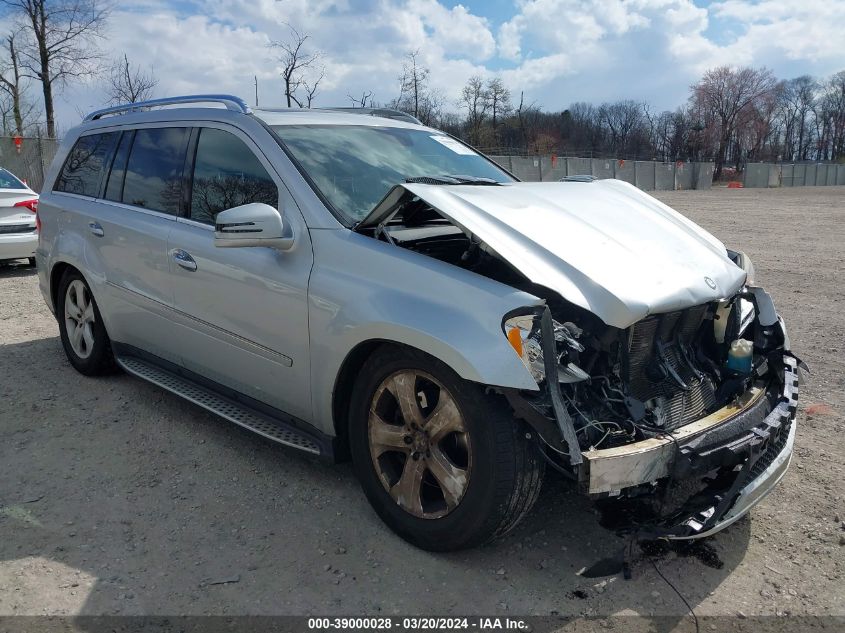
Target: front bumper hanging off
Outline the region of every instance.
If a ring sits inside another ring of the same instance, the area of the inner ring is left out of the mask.
[[[621,447],[583,452],[585,463],[581,473],[581,484],[593,498],[618,497],[631,487],[653,485],[657,493],[657,481],[668,482],[662,493],[668,496],[674,483],[680,488],[692,481],[707,482],[721,468],[722,474],[718,482],[700,489],[668,514],[647,522],[636,521],[626,531],[635,531],[643,538],[692,539],[705,537],[723,529],[743,516],[775,487],[788,469],[793,450],[798,389],[798,360],[787,352],[783,354],[783,382],[779,394],[775,392],[775,385],[756,384],[736,402],[696,422],[676,430],[669,436],[656,437]]]

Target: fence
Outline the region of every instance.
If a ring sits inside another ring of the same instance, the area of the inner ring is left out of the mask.
[[[743,179],[743,187],[780,187],[845,185],[845,164],[802,163],[793,164],[749,163],[746,167]]]
[[[524,181],[556,181],[568,176],[583,175],[591,175],[600,178],[614,178],[626,181],[644,190],[710,189],[714,168],[713,162],[684,162],[664,163],[652,161],[639,161],[587,158],[558,158],[554,156],[523,157],[519,156],[491,156],[490,158]]]
[[[58,148],[58,140],[35,137],[25,137],[20,139],[20,147],[16,146],[14,137],[0,137],[0,167],[7,169],[19,178],[27,183],[29,187],[38,192],[44,184],[44,175]]]

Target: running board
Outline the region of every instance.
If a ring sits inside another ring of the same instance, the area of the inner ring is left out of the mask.
[[[115,360],[126,372],[163,388],[225,419],[278,443],[317,455],[324,455],[317,441],[303,431],[282,420],[272,417],[216,392],[189,379],[135,356],[116,356]]]

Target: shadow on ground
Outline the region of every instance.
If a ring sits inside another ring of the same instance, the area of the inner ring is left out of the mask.
[[[30,266],[26,260],[20,260],[20,264],[18,261],[8,262],[0,262],[0,279],[7,278],[28,277],[37,275],[37,270],[34,266]]]
[[[622,540],[598,526],[592,507],[558,476],[549,474],[536,508],[514,533],[490,546],[441,556],[414,549],[393,535],[371,511],[347,464],[332,466],[261,439],[155,387],[123,374],[93,380],[76,374],[65,361],[57,337],[0,346],[0,556],[5,568],[0,580],[0,613],[149,614],[426,614],[604,615],[622,612],[685,617],[686,608],[657,573],[645,553],[639,551],[633,578],[586,579],[575,573],[622,549]],[[694,607],[704,600],[742,560],[749,540],[749,521],[743,520],[701,548],[680,553],[659,548],[648,554]]]

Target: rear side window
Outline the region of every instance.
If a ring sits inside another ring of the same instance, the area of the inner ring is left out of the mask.
[[[258,202],[277,207],[279,194],[276,185],[257,157],[244,142],[231,133],[213,128],[204,128],[200,131],[195,158],[190,207],[190,219],[212,225],[219,211],[249,203]]]
[[[85,136],[79,138],[70,152],[61,171],[53,190],[57,191],[95,197],[100,196],[100,185],[104,167],[107,163],[119,135],[119,131]]]
[[[12,174],[5,169],[0,168],[0,189],[26,189],[26,186]]]
[[[188,135],[188,128],[145,128],[136,131],[127,162],[121,202],[167,213],[176,214],[180,207],[182,178]]]

